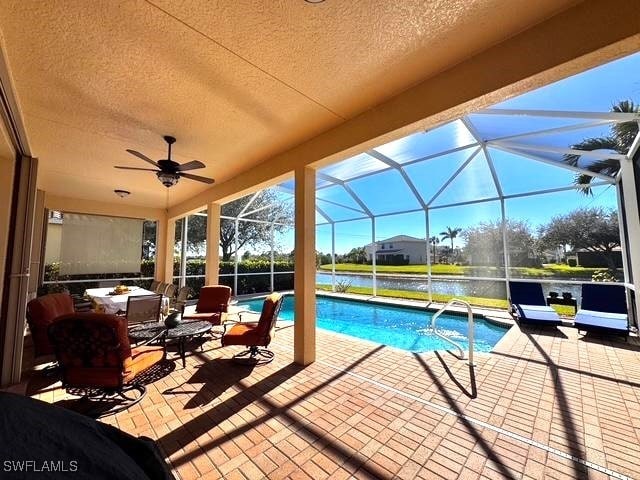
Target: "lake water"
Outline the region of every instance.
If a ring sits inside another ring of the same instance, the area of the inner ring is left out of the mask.
[[[492,281],[480,280],[464,280],[453,278],[449,279],[432,279],[432,292],[456,296],[469,296],[506,299],[505,281],[501,280]],[[377,288],[399,290],[428,292],[427,278],[413,277],[377,276],[376,282]],[[581,292],[581,286],[577,284],[570,284],[559,281],[552,284],[542,284],[546,296],[549,291],[564,292],[571,292],[580,304]],[[372,275],[366,275],[342,274],[336,274],[336,281],[350,282],[351,286],[372,288]],[[316,276],[317,284],[331,285],[331,273],[322,273],[318,272]]]

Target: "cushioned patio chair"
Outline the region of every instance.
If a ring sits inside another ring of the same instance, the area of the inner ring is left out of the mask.
[[[616,335],[628,337],[629,329],[625,287],[621,285],[601,285],[593,283],[582,285],[582,296],[581,307],[576,314],[574,324],[579,331]]]
[[[274,356],[273,352],[265,348],[259,347],[267,347],[274,337],[276,321],[284,298],[280,293],[271,293],[264,301],[260,317],[258,322],[235,322],[229,332],[226,333],[227,323],[224,324],[224,332],[221,339],[222,346],[237,345],[246,346],[247,349],[233,356],[234,361],[245,364],[259,364],[268,363],[273,360]],[[240,313],[240,318],[242,321],[242,313]]]
[[[510,313],[518,323],[523,324],[543,326],[556,326],[562,323],[560,318],[556,311],[552,308],[546,305],[546,300],[540,283],[530,282],[515,282],[511,281],[509,284],[510,296],[509,300],[510,306]]]
[[[59,317],[48,327],[48,334],[62,372],[62,382],[67,391],[100,402],[118,401],[117,407],[101,412],[99,416],[116,413],[138,403],[146,393],[145,386],[136,382],[136,376],[164,360],[166,356],[164,341],[164,331],[144,343],[132,348],[129,343],[127,322],[125,318],[114,315],[95,313],[77,313]],[[163,343],[158,346],[146,345],[159,340]]]
[[[231,296],[231,288],[224,285],[212,285],[201,287],[199,296],[196,307],[195,313],[187,313],[182,316],[182,320],[204,320],[208,321],[214,325],[222,325],[222,314],[227,312],[229,303]]]
[[[38,297],[28,302],[26,312],[26,318],[30,329],[34,347],[34,353],[35,357],[47,355],[52,355],[54,351],[53,345],[50,343],[47,331],[54,320],[61,316],[75,313],[74,302],[72,297],[67,293],[54,293]]]

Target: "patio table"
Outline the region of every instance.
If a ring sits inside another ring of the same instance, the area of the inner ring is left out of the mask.
[[[178,353],[182,359],[183,369],[186,365],[186,345],[187,341],[194,337],[202,335],[212,330],[212,324],[207,321],[183,321],[173,328],[168,328],[163,324],[153,322],[132,327],[129,331],[129,337],[136,341],[145,341],[157,336],[160,332],[165,331],[166,333],[165,337],[167,341],[177,341]]]
[[[90,297],[95,307],[95,310],[100,313],[115,314],[121,311],[126,311],[128,297],[133,296],[154,295],[154,292],[138,287],[129,287],[130,291],[124,294],[118,295],[112,294],[115,287],[109,287],[105,288],[95,288],[86,290],[85,295]],[[163,295],[162,304],[162,313],[168,312],[169,306],[169,298]]]

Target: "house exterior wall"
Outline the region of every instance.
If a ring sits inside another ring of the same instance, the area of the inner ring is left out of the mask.
[[[415,240],[399,240],[387,239],[376,243],[377,255],[376,261],[380,264],[427,264],[426,241],[417,239]],[[372,261],[373,245],[365,245],[365,251],[369,262]],[[399,260],[401,255],[402,261]]]

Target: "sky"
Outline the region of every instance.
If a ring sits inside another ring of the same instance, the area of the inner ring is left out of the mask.
[[[512,109],[608,112],[617,101],[628,99],[640,104],[640,52],[497,104],[491,108]],[[433,206],[496,197],[497,191],[485,155],[474,147],[404,168],[425,200],[433,198],[442,185],[463,163],[471,158],[467,166],[433,201]],[[505,201],[506,217],[525,220],[535,229],[553,217],[581,207],[618,208],[615,186],[594,187],[594,196],[585,196],[572,190],[563,192],[509,199]],[[489,147],[488,152],[495,167],[496,176],[505,195],[572,185],[574,172]],[[376,215],[421,208],[397,172],[387,172],[347,183]],[[458,121],[427,132],[420,132],[375,149],[401,163],[454,147],[467,145],[473,138]],[[465,228],[482,222],[498,220],[501,216],[499,200],[470,205],[431,209],[429,216],[430,236],[437,235],[449,226]],[[540,129],[587,122],[587,120],[546,119],[487,115],[470,115],[470,119],[484,138],[493,138]],[[376,240],[380,241],[393,236],[403,234],[422,238],[426,236],[425,213],[421,212],[379,217],[376,221]],[[371,242],[372,236],[371,220],[336,223],[336,253],[343,253]],[[607,134],[609,127],[602,126],[540,137],[511,140],[528,146],[545,145],[565,148],[585,138]],[[319,190],[317,205],[337,220],[359,216],[354,211],[336,206],[331,201],[355,208],[359,207],[340,186]],[[382,167],[378,160],[362,155],[321,170],[331,175],[345,178]],[[316,249],[323,252],[331,252],[331,226],[320,224],[317,228]],[[277,249],[286,252],[293,249],[294,242],[292,230],[276,236]],[[560,159],[562,154],[546,153],[549,160]],[[463,239],[456,239],[454,246],[463,246]],[[261,248],[249,248],[257,252]]]

